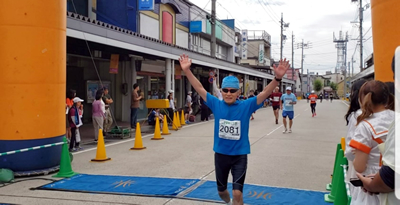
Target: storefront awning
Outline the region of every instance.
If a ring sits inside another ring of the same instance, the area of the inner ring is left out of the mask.
[[[195,65],[196,64],[229,71],[240,73],[272,80],[275,76],[265,73],[230,62],[214,58],[204,54],[197,53],[181,47],[163,42],[157,39],[155,39],[124,29],[101,22],[90,19],[86,17],[78,16],[77,14],[67,13],[67,36],[70,37],[93,42],[143,53],[170,59],[178,59],[180,55],[184,53],[189,55]],[[286,83],[294,84],[294,81],[286,79],[281,80]]]

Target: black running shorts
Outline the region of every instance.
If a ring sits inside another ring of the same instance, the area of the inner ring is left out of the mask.
[[[273,110],[275,110],[280,109],[280,105],[276,105],[278,106],[273,106]]]
[[[226,190],[228,181],[229,172],[231,171],[233,179],[233,190],[238,190],[243,192],[243,187],[245,179],[247,167],[247,155],[227,155],[215,153],[215,167],[216,179],[219,193]]]

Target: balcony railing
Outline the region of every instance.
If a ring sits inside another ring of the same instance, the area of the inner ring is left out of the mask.
[[[271,43],[271,37],[266,31],[262,30],[248,30],[248,39],[251,40],[264,40],[269,43]]]

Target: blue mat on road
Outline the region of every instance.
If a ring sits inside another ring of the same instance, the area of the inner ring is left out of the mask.
[[[324,201],[324,195],[327,192],[321,192],[284,188],[270,187],[266,186],[254,185],[245,184],[243,192],[244,203],[253,205],[256,204],[268,204],[281,205],[286,204],[295,205],[333,205]],[[193,191],[188,194],[184,196],[184,198],[195,199],[207,200],[211,201],[222,202],[217,192],[217,185],[215,181],[207,181]],[[232,198],[232,186],[230,182],[228,185],[228,189],[230,192]]]
[[[154,196],[173,197],[180,193],[199,181],[198,179],[184,179],[166,178],[148,177],[126,176],[93,175],[84,174],[81,174],[68,178],[39,187],[39,189],[68,191],[79,192],[101,193],[114,194],[135,195]]]

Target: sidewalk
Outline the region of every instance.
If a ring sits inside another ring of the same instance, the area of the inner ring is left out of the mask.
[[[89,123],[82,125],[79,129],[81,137],[81,145],[94,145],[98,144],[94,141],[95,137],[94,139],[95,132],[94,134],[94,128],[92,123]],[[141,133],[145,133],[147,134],[154,133],[154,126],[148,125],[147,120],[139,120],[141,121],[137,121],[140,123]],[[136,131],[134,130],[130,130],[130,136],[127,136],[123,138],[119,136],[111,136],[107,134],[106,133],[105,140],[106,138],[105,143],[112,141],[119,140],[121,140],[125,138],[134,138],[135,136]],[[122,129],[126,128],[130,128],[130,122],[126,122],[118,121],[117,123],[113,123],[112,127],[118,126],[122,128]],[[201,117],[199,113],[196,117],[196,118],[195,122],[190,123],[192,124],[196,124],[195,123],[201,122],[200,119]],[[170,125],[169,127],[170,131],[172,128]]]

